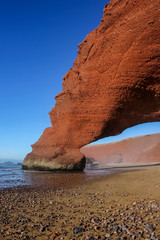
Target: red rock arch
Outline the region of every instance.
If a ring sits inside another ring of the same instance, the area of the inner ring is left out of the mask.
[[[64,76],[63,83],[63,91],[56,96],[56,104],[50,113],[52,127],[46,129],[41,137],[32,147],[32,152],[26,156],[23,165],[23,169],[62,170],[82,170],[85,165],[85,157],[79,152],[79,148],[91,142],[107,136],[118,134],[127,128],[141,123],[155,121],[160,121],[160,52],[159,35],[160,31],[159,16],[160,3],[159,0],[124,0],[112,0],[109,4],[105,6],[103,18],[98,28],[91,32],[79,46],[78,56],[72,69]]]

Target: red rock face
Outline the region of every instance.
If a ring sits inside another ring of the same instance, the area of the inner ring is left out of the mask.
[[[56,96],[56,104],[50,113],[52,127],[46,129],[38,141],[32,146],[33,152],[27,155],[23,163],[23,168],[59,170],[82,170],[85,165],[85,159],[83,154],[79,152],[79,148],[89,143],[104,137],[118,134],[127,128],[143,122],[160,121],[160,63],[159,59],[160,53],[159,35],[160,31],[160,24],[159,20],[160,12],[160,4],[159,0],[114,0],[105,6],[103,18],[98,28],[91,32],[79,46],[78,56],[73,67],[63,78],[63,91]]]
[[[138,137],[130,138],[120,141],[108,144],[90,145],[82,147],[80,150],[88,159],[94,159],[94,161],[99,162],[100,167],[107,166],[107,164],[119,164],[134,164],[132,165],[139,163],[160,163],[160,134],[151,134],[153,135],[149,135]]]

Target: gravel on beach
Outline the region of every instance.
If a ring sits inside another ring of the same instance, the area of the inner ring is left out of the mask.
[[[160,167],[154,167],[136,171],[119,173],[104,177],[100,179],[89,181],[80,186],[58,190],[42,187],[20,187],[0,190],[0,239],[8,240],[12,239],[34,239],[38,240],[53,239],[79,240],[110,239],[122,240],[133,239],[160,239]]]

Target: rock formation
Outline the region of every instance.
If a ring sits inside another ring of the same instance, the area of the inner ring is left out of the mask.
[[[90,159],[94,159],[94,161],[98,162],[101,167],[107,166],[107,164],[127,164],[134,164],[132,165],[139,163],[160,163],[160,134],[153,134],[151,135],[142,136],[138,137],[130,138],[120,141],[106,144],[92,145],[85,146],[80,149],[80,151],[84,154],[86,158]]]
[[[160,30],[160,24],[159,20],[160,12],[160,0],[113,0],[104,7],[104,14],[100,24],[93,32],[90,32],[83,42],[79,45],[78,56],[69,72],[63,77],[63,91],[56,96],[56,103],[50,114],[52,126],[46,129],[40,138],[32,147],[32,152],[26,156],[23,165],[23,169],[60,170],[82,170],[85,165],[85,156],[78,150],[83,146],[98,139],[109,136],[119,134],[125,129],[140,123],[156,121],[160,121],[160,64],[159,60],[160,52],[159,36]]]

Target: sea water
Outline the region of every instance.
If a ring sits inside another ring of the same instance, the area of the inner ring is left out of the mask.
[[[99,178],[115,172],[115,170],[109,169],[86,169],[82,172],[57,172],[35,171],[30,171],[22,170],[22,162],[16,161],[15,160],[7,161],[0,160],[0,188],[6,188],[13,187],[31,185],[29,186],[45,187],[57,189],[72,187],[77,186],[75,185],[80,185],[87,181],[95,178]]]
[[[25,182],[24,181],[22,169],[22,163],[14,160],[7,160],[9,161],[4,160],[0,160],[0,188],[16,186],[21,185]]]

